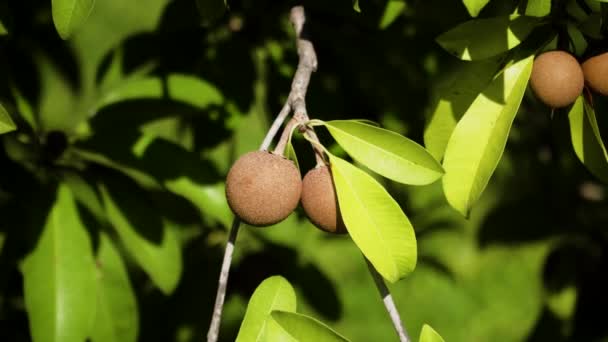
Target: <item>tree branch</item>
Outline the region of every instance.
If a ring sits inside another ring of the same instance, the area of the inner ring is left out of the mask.
[[[384,281],[384,280],[367,258],[365,258],[368,268],[378,290],[383,300],[386,310],[391,318],[392,322],[401,342],[410,342],[407,332],[404,326],[391,294]]]
[[[262,150],[268,150],[269,146],[287,117],[293,109],[294,115],[294,119],[299,123],[303,123],[309,120],[306,109],[305,98],[312,72],[316,71],[317,67],[317,57],[312,43],[304,37],[305,12],[303,6],[296,6],[291,9],[290,19],[296,33],[296,43],[299,59],[298,66],[293,78],[291,89],[286,102],[269,129],[259,149]],[[222,312],[226,293],[229,273],[237,236],[240,225],[240,220],[235,217],[231,228],[226,246],[219,279],[218,286],[212,319],[207,336],[207,342],[216,342],[218,338]],[[313,139],[318,141],[318,138],[312,129],[307,129],[306,133]],[[318,151],[314,148],[317,155],[317,160],[319,163]]]

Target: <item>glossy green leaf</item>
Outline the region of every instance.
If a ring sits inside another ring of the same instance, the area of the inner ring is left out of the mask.
[[[481,10],[486,6],[489,1],[490,0],[463,0],[463,2],[469,13],[472,17],[477,17]]]
[[[289,312],[276,310],[272,312],[271,316],[280,326],[298,341],[332,342],[347,342],[349,340],[339,334],[323,323],[311,317],[293,312]]]
[[[441,177],[443,173],[441,166],[424,148],[415,142],[403,136],[391,131],[357,121],[338,120],[324,123],[330,133],[342,148],[357,161],[379,174],[392,180],[405,184],[420,185],[432,183]]]
[[[16,129],[16,126],[10,116],[6,109],[5,109],[1,103],[0,104],[0,134],[3,134],[12,131]]]
[[[106,220],[105,213],[103,206],[94,185],[88,183],[85,179],[75,172],[64,172],[63,180],[72,192],[77,203],[78,203],[88,210],[99,222],[103,222]]]
[[[25,259],[22,265],[24,284],[24,297],[30,325],[30,331],[34,342],[82,342],[88,337],[96,311],[96,270],[91,243],[88,233],[81,220],[72,194],[67,186],[59,185],[55,202],[50,211],[39,239],[34,249]]]
[[[430,326],[426,324],[424,324],[421,331],[420,335],[419,342],[444,342],[444,339]]]
[[[128,273],[120,254],[107,234],[101,233],[100,244],[97,258],[98,272],[97,310],[91,336],[91,342],[135,342],[137,338],[139,325],[139,315],[134,291],[129,280]]]
[[[273,310],[280,310],[292,312],[296,310],[296,296],[293,288],[287,280],[280,276],[273,276],[266,279],[257,287],[250,300],[236,340],[238,342],[261,341],[279,341],[290,340],[289,335],[280,329],[266,329],[271,319],[270,315]]]
[[[443,178],[443,186],[446,197],[451,206],[467,217],[471,207],[482,193],[500,160],[506,144],[510,129],[524,94],[531,71],[534,56],[530,56],[509,66],[493,80],[483,93],[478,96],[455,127],[446,149],[443,166],[446,172]]]
[[[600,133],[594,109],[584,101],[583,96],[580,96],[573,105],[568,115],[570,126],[571,141],[576,155],[582,163],[586,166],[588,170],[605,183],[608,183],[608,154]]]
[[[182,263],[179,242],[172,222],[160,216],[156,207],[148,199],[145,192],[132,184],[125,181],[121,182],[117,179],[107,179],[100,187],[101,196],[104,204],[108,219],[117,232],[126,249],[150,277],[155,284],[166,294],[171,293],[177,285],[181,274]]]
[[[403,12],[406,9],[407,5],[404,0],[389,0],[386,4],[379,26],[382,29],[384,29],[391,25]]]
[[[490,82],[499,70],[502,63],[503,58],[493,58],[480,61],[466,63],[457,70],[448,75],[446,80],[438,87],[436,98],[432,105],[427,125],[424,132],[424,142],[427,149],[432,156],[437,160],[442,159],[449,139],[457,123],[467,110],[476,98]]]
[[[444,33],[437,38],[437,42],[447,51],[457,57],[464,60],[477,60],[499,55],[517,46],[527,37],[538,22],[538,18],[514,15],[509,16],[504,16],[471,20],[461,24]]]
[[[95,0],[52,0],[52,11],[53,21],[58,32],[62,39],[68,39],[86,20],[89,16],[95,4]]]
[[[171,74],[165,78],[150,77],[144,78],[137,77],[121,84],[106,93],[99,105],[100,107],[115,103],[122,101],[137,99],[168,99],[185,103],[201,109],[206,108],[211,105],[220,105],[223,101],[223,97],[219,90],[211,84],[199,78],[188,75],[178,74]]]
[[[187,199],[198,208],[203,216],[207,215],[211,217],[215,220],[221,223],[224,227],[229,228],[232,222],[233,214],[227,203],[225,193],[225,185],[223,181],[215,184],[201,184],[187,177],[181,177],[177,179],[164,181],[164,184],[168,190]]]
[[[412,225],[398,204],[382,186],[370,175],[349,163],[330,154],[331,169],[343,220],[351,237],[360,250],[382,276],[390,282],[395,282],[404,277],[414,270],[417,259],[416,239]]]
[[[543,17],[549,15],[551,11],[551,0],[528,0],[525,11],[525,15],[529,16],[538,17]]]

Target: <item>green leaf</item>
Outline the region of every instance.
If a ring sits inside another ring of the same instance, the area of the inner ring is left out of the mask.
[[[471,20],[461,24],[444,33],[437,38],[437,42],[447,51],[457,57],[464,60],[478,60],[483,59],[501,54],[519,45],[529,34],[538,22],[537,18],[516,15]]]
[[[441,177],[443,173],[441,166],[423,147],[413,141],[394,132],[357,121],[338,120],[324,123],[330,133],[342,148],[357,161],[363,164],[375,172],[392,180],[405,184],[420,185],[432,183]]]
[[[290,139],[287,144],[285,154],[286,158],[294,162],[295,166],[300,170],[300,168],[297,156],[295,150],[291,141],[291,139]]]
[[[311,317],[293,312],[289,312],[276,310],[271,313],[272,318],[286,331],[298,341],[332,342],[347,342],[349,340],[339,334],[323,323]]]
[[[145,192],[130,182],[122,180],[117,176],[105,179],[103,183],[99,185],[102,200],[104,204],[108,219],[117,232],[126,249],[150,277],[155,284],[166,294],[170,294],[176,287],[180,278],[182,265],[180,247],[174,225],[171,221],[159,215],[157,207],[150,202]]]
[[[538,17],[543,17],[549,15],[551,11],[551,0],[528,0],[525,11],[525,15],[529,16]]]
[[[444,340],[433,328],[426,324],[424,324],[422,328],[419,340],[419,342],[444,342]]]
[[[3,24],[2,19],[1,17],[0,19],[0,36],[5,35],[9,34],[8,33],[8,31],[5,25]]]
[[[608,183],[608,154],[600,133],[593,107],[584,101],[583,96],[580,96],[573,105],[568,115],[570,126],[571,140],[575,153],[581,162],[586,166],[589,171],[605,183]]]
[[[523,97],[531,71],[534,55],[508,66],[502,73],[497,76],[483,93],[478,96],[456,126],[446,148],[443,166],[446,172],[443,178],[443,186],[446,197],[451,206],[467,217],[471,207],[482,193],[502,156],[511,126]]]
[[[477,17],[481,10],[486,6],[489,1],[490,0],[463,0],[463,2],[469,13],[472,17]]]
[[[5,109],[1,103],[0,104],[0,134],[3,134],[12,131],[16,129],[16,126],[10,116],[6,109]]]
[[[94,319],[96,308],[96,270],[90,238],[80,218],[71,191],[64,185],[60,185],[57,191],[57,196],[54,204],[50,211],[40,237],[33,251],[27,256],[22,265],[25,304],[29,319],[31,334],[34,342],[83,342],[87,337]]]
[[[331,168],[343,220],[351,237],[360,250],[382,276],[390,282],[395,282],[413,271],[416,265],[417,255],[416,239],[412,225],[397,203],[384,188],[370,175],[349,163],[337,157],[330,155]]]
[[[62,39],[68,39],[86,20],[90,14],[96,1],[94,0],[52,0],[52,14],[54,23],[57,30]]]
[[[281,341],[286,339],[290,340],[288,334],[280,329],[271,328],[267,328],[272,320],[270,315],[273,310],[296,311],[296,296],[293,288],[289,282],[284,278],[280,276],[273,276],[266,279],[257,287],[250,300],[236,340],[237,342],[262,341]]]
[[[91,336],[92,342],[136,342],[138,333],[139,319],[135,294],[129,279],[127,270],[121,256],[109,237],[102,232],[97,259],[98,267],[98,273],[97,310]]]
[[[359,0],[353,0],[353,8],[355,11],[360,13],[361,11],[359,4]]]
[[[466,63],[456,71],[451,73],[445,82],[438,88],[436,98],[431,108],[431,112],[424,133],[424,142],[427,149],[432,156],[437,160],[442,159],[449,139],[457,123],[473,102],[478,95],[483,91],[499,70],[503,60],[502,58],[493,58],[480,61]]]
[[[391,25],[403,12],[407,6],[404,0],[389,0],[387,3],[379,25],[380,29],[384,29]]]

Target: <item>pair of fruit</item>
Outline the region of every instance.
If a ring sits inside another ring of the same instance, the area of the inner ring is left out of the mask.
[[[245,154],[236,161],[229,171],[226,181],[226,194],[229,206],[232,210],[243,222],[255,226],[266,226],[278,223],[287,217],[297,206],[300,201],[305,212],[314,225],[325,231],[333,233],[347,233],[340,215],[336,194],[330,170],[327,166],[316,167],[308,172],[302,181],[299,171],[292,161],[274,153],[263,151],[253,151]]]
[[[565,107],[573,103],[582,92],[585,82],[588,87],[600,94],[604,95],[608,95],[608,53],[601,54],[588,59],[581,66],[574,56],[564,51],[550,51],[542,54],[537,57],[534,62],[530,82],[531,88],[539,99],[552,108],[558,108]]]

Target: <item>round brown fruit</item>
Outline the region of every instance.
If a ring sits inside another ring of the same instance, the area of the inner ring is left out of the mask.
[[[287,217],[297,207],[301,194],[302,184],[300,172],[291,161],[281,156],[265,151],[255,151],[244,154],[236,161],[228,173],[226,181],[226,194],[229,206],[232,210],[243,222],[255,226],[266,226],[278,223]]]
[[[586,60],[582,65],[585,81],[590,88],[601,95],[608,96],[608,52],[592,57]]]
[[[327,165],[310,170],[305,176],[302,183],[302,190],[301,201],[303,209],[310,220],[315,226],[327,232],[339,234],[347,233],[347,231],[340,213],[335,189],[331,173]]]
[[[559,108],[567,106],[574,102],[581,93],[584,85],[584,78],[582,69],[576,58],[567,52],[563,51],[550,51],[541,54],[535,59],[530,80],[530,84],[533,91],[540,100],[551,108]]]

